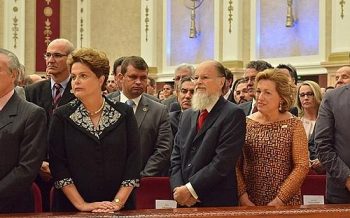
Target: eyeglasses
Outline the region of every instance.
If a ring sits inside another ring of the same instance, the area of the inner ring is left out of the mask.
[[[187,89],[183,88],[179,91],[183,94],[187,94],[189,91],[192,96],[194,93],[194,89]]]
[[[304,93],[300,93],[299,96],[301,98],[306,96],[309,97],[313,97],[314,95],[314,93],[312,92],[308,92]]]
[[[44,59],[47,60],[51,58],[51,57],[56,60],[57,59],[59,59],[65,56],[69,56],[67,54],[55,53],[47,53],[45,54],[44,55]]]

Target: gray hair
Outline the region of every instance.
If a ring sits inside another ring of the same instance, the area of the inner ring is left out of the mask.
[[[10,51],[6,50],[7,49],[0,48],[0,54],[3,54],[9,58],[8,65],[9,69],[9,73],[15,73],[17,78],[18,73],[21,69],[21,65],[16,55]]]
[[[185,63],[180,64],[174,71],[176,75],[176,72],[183,69],[186,69],[192,74],[188,76],[192,76],[193,75],[195,70],[193,66],[193,65]]]

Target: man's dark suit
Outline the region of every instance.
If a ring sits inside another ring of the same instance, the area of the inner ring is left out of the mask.
[[[178,129],[178,125],[181,118],[182,112],[181,110],[177,110],[179,111],[174,111],[169,113],[171,127],[173,136],[175,137],[176,134]]]
[[[47,116],[48,122],[48,126],[49,124],[53,109],[53,101],[52,96],[51,81],[49,80],[44,80],[25,87],[25,92],[27,101],[31,102],[45,109]],[[58,106],[64,105],[74,99],[76,97],[70,92],[71,90],[71,84],[69,81],[66,88],[64,92],[58,103]]]
[[[178,187],[190,182],[200,201],[194,206],[234,206],[238,204],[237,191],[237,185],[235,167],[245,140],[246,123],[246,119],[243,111],[234,104],[221,97],[210,112],[204,123],[203,127],[197,132],[196,128],[199,112],[188,109],[182,113],[178,131],[174,142],[174,146],[171,158],[171,175],[170,179],[172,191],[176,187]]]
[[[142,166],[141,177],[152,176],[161,176],[168,175],[168,170],[170,163],[170,157],[172,148],[172,144],[173,137],[171,131],[168,110],[167,112],[166,106],[156,102],[147,97],[142,96],[136,110],[135,115],[139,127],[141,146]],[[120,92],[108,94],[108,97],[118,101],[120,101]]]
[[[35,104],[43,108],[46,112],[47,122],[47,126],[49,126],[53,112],[54,107],[53,106],[52,92],[51,85],[51,80],[44,80],[25,87],[26,100]],[[44,211],[49,211],[49,195],[52,184],[50,180],[49,182],[43,180],[39,175],[36,180],[36,182],[39,186],[41,190],[43,199],[43,207]],[[66,104],[76,97],[71,93],[71,82],[69,81],[66,87],[62,96],[58,102],[58,107]]]
[[[41,165],[46,149],[46,145],[47,129],[45,111],[41,108],[20,98],[15,92],[0,113],[0,152],[1,156],[0,161],[0,212],[34,212],[33,207],[33,197],[31,191],[31,185],[37,174]]]
[[[350,122],[350,85],[347,85],[326,93],[320,106],[315,128],[315,142],[319,159],[327,173],[327,189],[326,198],[329,203],[337,203],[339,204],[350,203],[350,192],[345,185],[346,181],[350,176],[350,130],[349,126]]]

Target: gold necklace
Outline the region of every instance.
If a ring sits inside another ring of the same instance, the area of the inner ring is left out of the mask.
[[[104,107],[105,103],[105,98],[103,98],[103,101],[101,106],[97,111],[93,112],[88,111],[88,113],[91,117],[92,116],[96,115],[101,112]]]

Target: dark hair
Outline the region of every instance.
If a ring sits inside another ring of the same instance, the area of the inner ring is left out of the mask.
[[[154,79],[151,77],[146,78],[150,81],[150,86],[154,87],[156,84],[155,79]]]
[[[242,83],[247,83],[245,79],[243,78],[241,78],[237,80],[236,79],[233,85],[233,91],[235,91],[238,85]]]
[[[122,63],[126,57],[124,56],[122,57],[120,57],[114,61],[112,74],[116,76],[116,70],[119,65],[120,67]]]
[[[147,64],[143,58],[138,56],[130,56],[125,58],[121,65],[121,74],[125,75],[126,71],[127,73],[127,68],[130,64],[131,65],[135,68],[139,70],[146,70],[148,74],[148,72],[149,68]]]
[[[225,67],[226,78],[225,76],[226,80],[233,80],[233,74],[231,70]]]
[[[282,69],[287,69],[289,73],[290,76],[292,76],[290,77],[294,79],[294,84],[297,85],[298,79],[298,77],[297,72],[295,67],[290,64],[280,64],[275,68]]]
[[[267,69],[269,69],[273,68],[271,64],[263,60],[258,60],[256,61],[250,61],[246,66],[246,68],[252,68],[256,70],[257,72],[261,72]]]
[[[102,90],[106,86],[106,82],[108,77],[110,68],[109,63],[109,61],[105,53],[91,48],[82,48],[72,52],[69,56],[67,60],[67,64],[68,64],[70,71],[71,69],[73,64],[76,63],[81,63],[89,67],[90,70],[99,78],[102,76],[106,76],[102,86]]]
[[[164,85],[169,85],[173,90],[174,88],[174,83],[172,82],[165,82]]]

